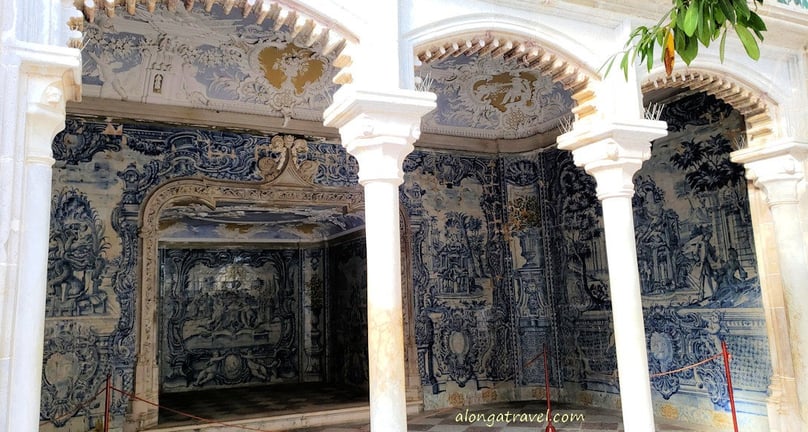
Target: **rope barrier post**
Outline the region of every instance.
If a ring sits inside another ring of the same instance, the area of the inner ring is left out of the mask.
[[[106,380],[105,399],[104,424],[104,432],[109,432],[110,422],[110,417],[111,395],[111,376],[109,373]]]
[[[734,432],[739,432],[738,426],[735,403],[734,399],[733,388],[731,379],[730,366],[730,356],[727,347],[726,341],[722,340],[721,342],[722,352],[724,362],[727,385],[728,392],[733,423],[734,428]]]
[[[543,352],[544,358],[545,384],[546,393],[547,413],[547,421],[548,423],[545,429],[545,432],[556,432],[556,429],[552,423],[552,419],[551,414],[552,410],[551,405],[550,389],[549,374],[549,370],[547,354],[547,346],[545,343]]]

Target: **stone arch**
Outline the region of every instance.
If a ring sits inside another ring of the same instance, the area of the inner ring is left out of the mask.
[[[351,213],[364,208],[364,199],[361,187],[331,187],[314,185],[304,180],[293,163],[286,163],[266,182],[252,183],[196,178],[182,178],[169,181],[161,185],[147,196],[140,213],[140,281],[137,296],[137,324],[138,338],[135,371],[135,394],[149,401],[158,402],[160,384],[158,354],[159,341],[158,316],[159,267],[158,248],[160,240],[159,224],[162,211],[174,204],[198,203],[214,209],[220,203],[262,203],[279,206],[331,206]],[[132,406],[131,421],[141,428],[156,425],[158,413],[157,409],[143,402],[135,401]]]
[[[226,14],[230,14],[233,9],[240,9],[244,18],[255,15],[257,24],[261,24],[268,18],[273,21],[273,27],[276,31],[285,26],[289,26],[293,38],[305,48],[309,48],[318,42],[322,47],[322,55],[336,53],[335,66],[340,69],[332,81],[337,84],[351,83],[351,75],[345,68],[352,63],[351,54],[359,38],[340,23],[344,21],[350,22],[352,17],[328,17],[319,12],[322,5],[315,6],[312,1],[304,0],[290,3],[267,0],[260,1],[237,0],[199,0],[199,4],[203,5],[205,12],[210,13],[214,5],[221,5]],[[197,0],[98,0],[94,1],[78,0],[74,5],[82,13],[86,21],[93,22],[97,14],[103,13],[110,17],[114,17],[119,9],[131,15],[135,14],[138,4],[145,4],[150,13],[154,12],[158,4],[163,4],[171,12],[176,12],[180,8],[190,11],[196,4]],[[72,19],[68,24],[72,31],[81,27]],[[332,8],[331,13],[339,13],[339,9]]]
[[[597,113],[595,82],[600,82],[599,67],[590,60],[601,58],[587,46],[562,31],[532,21],[506,16],[470,15],[435,23],[425,28],[410,33],[406,38],[416,59],[425,63],[442,59],[448,56],[471,55],[475,54],[502,58],[507,61],[514,59],[550,77],[570,92],[576,105],[571,109],[576,121]]]
[[[220,203],[261,203],[279,206],[332,206],[348,213],[362,210],[364,206],[364,195],[361,186],[347,187],[330,187],[314,185],[307,181],[297,167],[286,158],[286,162],[275,170],[267,171],[266,182],[253,183],[195,178],[180,178],[163,183],[147,196],[140,213],[140,281],[137,294],[137,319],[136,326],[138,333],[134,393],[147,400],[158,402],[160,385],[158,352],[159,346],[159,318],[158,314],[160,218],[162,211],[176,204],[201,204],[214,210]],[[401,206],[400,211],[402,266],[402,299],[404,308],[405,340],[405,355],[412,360],[417,357],[415,345],[412,288],[411,256],[412,251],[410,226],[405,208]],[[134,400],[130,420],[140,428],[156,425],[158,412],[154,407]],[[408,404],[421,404],[420,381],[416,362],[408,362],[406,388]]]
[[[589,79],[597,76],[595,68],[583,60],[586,56],[574,56],[571,52],[588,53],[589,49],[566,35],[549,28],[537,27],[534,23],[503,16],[493,18],[489,15],[472,15],[433,24],[428,28],[411,33],[409,38],[415,57],[422,62],[429,62],[439,60],[451,55],[483,55],[495,58],[500,57],[507,61],[514,59],[545,74],[549,74],[554,81],[559,82],[571,91],[584,86]]]
[[[641,87],[644,94],[656,89],[667,88],[681,88],[705,92],[725,102],[737,110],[744,117],[748,147],[764,146],[766,142],[779,138],[779,132],[775,126],[777,103],[772,97],[743,80],[726,73],[706,68],[697,67],[674,71],[669,78],[664,71],[656,71],[643,80]]]

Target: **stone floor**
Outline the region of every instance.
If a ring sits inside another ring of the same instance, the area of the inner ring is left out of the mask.
[[[301,418],[299,414],[319,410],[354,410],[358,407],[367,407],[367,394],[362,391],[320,384],[295,384],[291,385],[276,385],[256,388],[200,391],[184,394],[165,394],[161,396],[160,404],[176,410],[221,422],[231,422],[245,419],[272,416],[283,416]],[[408,417],[408,431],[467,432],[544,432],[546,427],[546,407],[544,401],[518,401],[459,408],[449,408],[419,413]],[[578,431],[622,431],[621,413],[617,411],[560,404],[553,404],[554,424],[557,432]],[[203,430],[200,422],[167,410],[160,410],[160,429],[168,431]],[[300,432],[369,432],[367,412],[365,408],[363,412],[353,418],[365,419],[337,426],[326,426],[294,429]],[[658,422],[656,432],[689,431],[705,431],[710,428],[697,428]],[[257,421],[250,430],[275,431],[288,429]],[[240,427],[211,428],[216,431],[241,431]]]
[[[169,408],[209,419],[225,421],[270,415],[281,415],[311,411],[335,406],[346,407],[367,405],[367,392],[348,387],[316,383],[296,383],[292,384],[277,384],[264,386],[196,391],[191,392],[162,394],[160,398],[160,405]],[[161,426],[176,426],[199,423],[173,411],[160,409],[159,422]]]

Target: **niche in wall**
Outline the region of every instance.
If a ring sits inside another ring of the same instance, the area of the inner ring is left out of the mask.
[[[291,157],[297,142],[279,138],[275,156],[259,160],[257,166],[265,182],[240,182],[189,177],[172,180],[156,188],[146,199],[141,212],[142,266],[140,301],[140,344],[135,385],[136,390],[157,396],[162,393],[283,382],[323,381],[325,377],[324,329],[322,301],[325,297],[323,249],[328,240],[347,232],[361,231],[363,226],[362,193],[358,184],[341,187],[314,184],[312,179],[317,167]],[[147,416],[156,424],[156,412],[149,410]]]
[[[350,333],[350,343],[331,342],[326,327],[346,325],[366,327],[366,312],[362,302],[354,302],[354,314],[345,317],[340,311],[331,317],[325,305],[364,296],[366,263],[362,212],[346,213],[339,209],[315,206],[278,208],[222,203],[214,209],[183,203],[163,211],[159,260],[160,392],[166,393],[284,383],[333,381],[348,384],[344,379],[330,376],[331,365],[353,365],[360,375],[348,381],[361,386],[367,382],[366,341]],[[344,247],[332,248],[332,243],[344,244],[346,236],[363,247],[350,251],[352,266],[347,270],[341,258],[346,255]],[[331,346],[337,347],[336,355],[327,356],[326,349]],[[241,237],[242,233],[250,233],[250,241]]]
[[[301,251],[292,249],[243,249],[218,246],[206,248],[161,248],[161,297],[160,306],[161,344],[160,367],[162,392],[186,391],[197,388],[229,387],[261,383],[294,382],[300,379],[301,354],[299,344],[301,310],[299,267]]]

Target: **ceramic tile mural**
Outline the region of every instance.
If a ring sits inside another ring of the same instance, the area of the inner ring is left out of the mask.
[[[484,138],[522,138],[546,132],[558,124],[559,118],[567,115],[574,104],[568,92],[560,83],[554,83],[550,77],[525,64],[520,63],[515,56],[508,60],[479,55],[456,55],[419,65],[417,75],[431,84],[428,90],[437,94],[437,109],[423,117],[422,126],[423,131],[460,136]]]
[[[554,150],[516,155],[471,154],[418,149],[405,160],[400,199],[408,225],[416,360],[426,409],[523,397],[544,384],[543,351],[548,350],[550,382],[573,401],[603,401],[618,393],[603,227],[593,179],[573,164],[570,153]],[[196,235],[211,242],[204,247],[164,246],[161,326],[167,330],[161,363],[165,391],[290,380],[331,382],[367,386],[364,245],[361,216],[312,209],[254,214],[249,206],[234,206],[210,212],[191,206],[168,208],[160,227],[167,240],[180,243]],[[284,156],[310,174],[315,185],[356,186],[357,164],[338,145],[314,138],[261,136],[231,132],[70,119],[54,142],[55,166],[42,405],[42,418],[49,426],[93,424],[101,410],[75,408],[111,374],[116,386],[132,390],[136,348],[140,209],[148,194],[172,179],[191,177],[256,184]],[[733,379],[744,416],[765,416],[764,401],[771,373],[743,176],[725,157],[744,127],[738,115],[708,96],[695,94],[665,108],[671,135],[654,143],[653,156],[636,176],[635,223],[651,373],[672,370],[713,355],[723,339],[733,353]],[[655,398],[675,407],[684,420],[728,409],[719,362],[687,373],[652,379]],[[227,242],[252,237],[258,241],[250,247],[222,253]],[[128,402],[116,397],[112,404],[115,421],[121,424]],[[216,314],[216,305],[224,300],[239,305],[238,312]],[[278,153],[272,141],[288,143],[289,153]],[[215,338],[227,339],[229,344],[212,346]],[[266,223],[278,227],[257,235]],[[310,246],[284,247],[283,242]],[[201,322],[200,316],[222,317]]]
[[[172,179],[192,177],[248,183],[265,182],[269,167],[281,165],[286,157],[317,186],[356,186],[356,162],[337,145],[313,138],[256,135],[152,125],[114,124],[71,117],[53,143],[55,159],[50,248],[41,418],[45,428],[92,428],[103,413],[102,408],[83,409],[79,405],[97,391],[109,373],[116,387],[133,391],[138,334],[137,310],[139,279],[139,236],[141,207],[151,192]],[[225,202],[217,210],[169,206],[160,222],[164,240],[208,242],[209,249],[165,249],[163,267],[164,301],[159,328],[166,328],[163,353],[164,391],[185,391],[219,386],[295,380],[316,381],[324,378],[323,276],[325,272],[322,243],[335,232],[355,230],[363,225],[361,213],[342,214],[343,208],[326,211],[321,208],[284,212],[263,212],[261,217]],[[222,239],[243,242],[262,225],[276,225],[273,235],[254,236],[269,249],[278,249],[278,242],[312,245],[309,249],[270,253],[221,251],[210,244],[223,245]],[[130,401],[116,396],[112,404],[114,424],[121,425]],[[222,309],[224,302],[244,305],[236,315]],[[207,324],[198,318],[209,312]]]
[[[505,210],[503,205],[502,160],[491,156],[457,155],[438,152],[416,151],[404,162],[405,180],[401,190],[401,198],[409,217],[413,253],[412,260],[415,330],[419,369],[424,389],[424,405],[429,408],[496,397],[495,383],[512,380],[514,371],[512,310],[513,300],[511,284],[507,276],[508,252],[503,233]]]
[[[301,344],[303,365],[301,363],[302,381],[321,381],[327,377],[323,366],[326,350],[325,346],[326,340],[325,330],[326,326],[324,310],[326,302],[325,284],[326,280],[326,270],[325,245],[321,244],[316,247],[310,247],[302,250],[301,262],[303,283],[302,308],[303,317],[302,322],[302,340]]]
[[[323,46],[319,42],[308,48],[294,38],[299,34],[287,25],[277,29],[270,18],[258,25],[253,17],[226,13],[222,5],[216,3],[207,14],[202,4],[190,10],[179,8],[174,13],[160,6],[150,13],[144,5],[137,6],[135,13],[100,17],[84,29],[84,37],[82,82],[84,96],[148,103],[200,107],[229,111],[259,113],[276,117],[318,120],[336,88],[330,79],[337,73],[333,63],[336,53],[322,56]]]
[[[335,360],[330,363],[331,367],[328,378],[330,382],[367,388],[368,383],[367,314],[367,274],[366,241],[364,235],[350,234],[342,238],[335,239],[328,245],[326,258],[328,275],[326,287],[329,301],[329,309],[327,322],[329,335],[328,357]]]
[[[161,278],[160,324],[161,328],[161,391],[173,392],[260,383],[295,382],[299,381],[299,334],[300,311],[298,299],[300,293],[299,264],[301,251],[292,249],[270,250],[230,249],[163,249],[160,254]]]
[[[637,251],[651,373],[661,373],[689,365],[719,353],[721,340],[726,341],[733,356],[733,382],[744,413],[765,416],[765,400],[771,369],[752,236],[745,181],[742,168],[729,162],[728,154],[743,131],[743,121],[736,112],[711,96],[697,93],[665,107],[662,118],[669,122],[669,135],[653,143],[652,155],[635,177],[634,216]],[[541,154],[554,169],[549,180],[554,202],[558,237],[553,241],[566,252],[552,259],[559,270],[555,280],[565,293],[558,296],[560,316],[562,370],[565,381],[580,383],[579,389],[616,393],[618,389],[613,335],[608,315],[609,300],[602,225],[591,179],[571,166],[571,157],[559,151]],[[683,419],[702,421],[705,399],[714,410],[728,411],[728,398],[722,362],[712,362],[696,369],[651,379],[655,397],[675,403]]]

